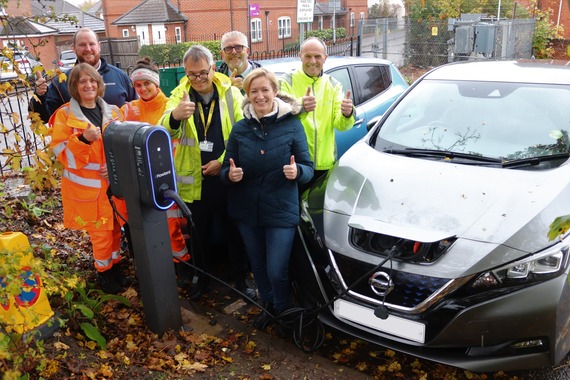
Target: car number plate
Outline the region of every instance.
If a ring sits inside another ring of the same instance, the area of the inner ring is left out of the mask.
[[[339,298],[334,304],[334,312],[335,316],[366,326],[370,328],[388,333],[400,337],[421,343],[425,343],[425,324],[418,322],[391,315],[385,320],[379,318],[374,315],[374,310],[363,306],[348,302]]]

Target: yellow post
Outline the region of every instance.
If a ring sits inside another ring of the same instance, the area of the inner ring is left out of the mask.
[[[39,276],[31,272],[30,265],[33,258],[28,239],[25,235],[19,232],[6,232],[0,234],[0,287],[8,287],[5,276],[7,271],[7,259],[9,254],[11,264],[16,262],[20,271],[19,277],[21,292],[15,296],[11,295],[0,296],[0,319],[5,326],[7,331],[22,334],[35,328],[48,321],[54,314],[51,308]]]

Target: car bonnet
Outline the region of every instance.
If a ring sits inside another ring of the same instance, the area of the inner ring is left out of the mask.
[[[412,158],[376,151],[364,142],[359,142],[342,157],[338,165],[330,174],[324,202],[324,209],[332,214],[343,214],[348,216],[348,224],[379,233],[425,242],[433,242],[449,237],[454,237],[492,244],[502,244],[526,252],[533,252],[552,244],[547,237],[548,227],[556,217],[570,213],[570,163],[554,169],[538,171],[456,164],[449,162]]]

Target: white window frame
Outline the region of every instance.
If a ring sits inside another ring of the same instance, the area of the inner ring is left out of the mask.
[[[364,12],[360,12],[360,20],[364,20],[365,16],[365,13]]]
[[[281,39],[287,38],[291,37],[291,18],[287,16],[285,17],[279,17],[277,21],[278,21],[278,38]]]
[[[356,13],[352,12],[350,14],[350,27],[354,27],[355,25],[355,14]]]
[[[323,16],[319,16],[318,23],[318,28],[319,30],[323,30],[324,28],[324,23]]]
[[[250,20],[250,28],[251,42],[260,42],[264,39],[262,37],[263,33],[262,26],[262,22],[260,18],[254,18]]]
[[[181,27],[175,27],[175,37],[176,43],[180,43],[182,42],[181,31]]]
[[[130,36],[129,31],[129,29],[122,29],[122,35],[125,39],[125,37],[129,37]]]

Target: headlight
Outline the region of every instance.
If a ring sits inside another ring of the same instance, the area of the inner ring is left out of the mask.
[[[471,286],[472,288],[480,290],[504,286],[508,286],[530,284],[547,280],[556,276],[567,267],[570,238],[569,236],[560,243],[541,252],[490,271],[484,273],[477,278]]]

